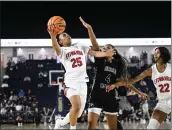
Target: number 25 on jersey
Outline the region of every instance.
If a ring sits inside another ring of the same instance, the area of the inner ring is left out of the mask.
[[[72,68],[74,68],[82,66],[83,64],[81,60],[81,57],[76,57],[78,58],[72,58],[71,60],[72,64]]]

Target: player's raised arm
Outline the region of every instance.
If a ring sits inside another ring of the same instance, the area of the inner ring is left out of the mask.
[[[85,28],[87,28],[89,37],[90,37],[91,42],[93,46],[93,50],[98,51],[100,50],[99,46],[97,42],[96,37],[92,28],[91,25],[90,25],[84,21],[80,16],[79,18]]]
[[[57,55],[59,56],[61,53],[60,45],[58,43],[56,38],[57,34],[54,33],[49,30],[47,31],[49,32],[52,42],[52,46],[55,50]]]

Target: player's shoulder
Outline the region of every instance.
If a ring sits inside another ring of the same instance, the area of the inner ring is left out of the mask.
[[[62,50],[68,48],[66,47],[60,47]]]
[[[156,63],[155,63],[150,66],[152,67],[156,66]]]
[[[94,61],[96,62],[94,62],[97,67],[97,65],[100,66],[104,66],[105,61],[106,61],[104,57],[94,57]]]
[[[78,47],[82,46],[82,43],[80,42],[75,42],[77,43],[72,43],[71,47],[72,46],[74,47]]]
[[[75,47],[79,45],[78,41],[77,43],[72,43],[72,45],[70,46]]]
[[[152,70],[156,69],[156,63],[153,63],[148,69],[154,71]]]
[[[167,65],[171,67],[171,63],[167,63]]]
[[[65,51],[69,49],[69,47],[61,47],[61,49],[62,53],[67,52]]]
[[[171,69],[171,63],[167,63],[168,69],[172,70]]]
[[[78,48],[89,47],[89,46],[83,43],[79,42],[75,43],[73,43],[72,46]]]
[[[75,48],[80,49],[81,47],[80,43],[73,43],[71,46],[71,48]]]

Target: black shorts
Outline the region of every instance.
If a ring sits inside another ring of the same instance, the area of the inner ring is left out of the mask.
[[[119,102],[115,97],[115,91],[110,91],[109,93],[104,91],[92,91],[89,98],[89,107],[88,111],[90,112],[97,113],[99,115],[101,113],[102,109],[105,114],[116,115],[118,113],[119,109]]]

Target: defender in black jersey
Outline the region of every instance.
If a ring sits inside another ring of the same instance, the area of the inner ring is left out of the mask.
[[[115,51],[115,55],[113,57],[103,58],[95,58],[94,69],[94,76],[92,90],[89,97],[89,106],[88,113],[89,111],[88,120],[92,122],[91,123],[89,122],[89,129],[95,129],[96,127],[97,121],[99,116],[102,111],[102,109],[107,118],[109,129],[113,129],[117,128],[117,115],[119,110],[118,99],[115,97],[118,97],[116,88],[108,93],[106,91],[106,87],[120,80],[122,75],[121,67],[124,67],[125,63],[120,59],[117,60],[115,56],[119,56],[118,52],[117,51],[113,46],[109,44],[110,45],[105,45],[104,49],[102,50],[107,51]]]
[[[94,112],[98,114],[99,115],[103,108],[104,113],[106,114],[117,115],[118,111],[118,102],[116,98],[116,96],[119,96],[116,94],[117,92],[115,88],[114,90],[107,93],[105,90],[107,86],[112,84],[119,80],[120,79],[119,70],[115,59],[111,59],[111,61],[110,61],[106,58],[95,58],[94,69],[94,76],[92,90],[89,99],[89,109],[90,107],[89,112]]]
[[[110,129],[117,129],[117,120],[118,106],[118,102],[116,98],[116,90],[110,91],[111,92],[106,92],[106,87],[112,84],[113,84],[119,80],[124,80],[127,78],[126,71],[126,64],[125,60],[117,51],[114,46],[108,44],[104,47],[103,51],[107,52],[108,51],[115,51],[114,56],[103,58],[95,58],[95,62],[94,66],[95,72],[94,80],[91,93],[89,99],[88,119],[88,129],[96,129],[97,121],[100,114],[103,108],[103,110],[106,116],[109,128]],[[88,24],[80,17],[80,20],[84,26],[85,27],[87,28],[89,36],[93,46],[93,49],[97,51],[100,50],[98,43],[97,43],[95,35],[91,26]],[[131,86],[131,89],[138,93],[138,90]]]

